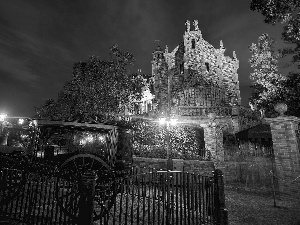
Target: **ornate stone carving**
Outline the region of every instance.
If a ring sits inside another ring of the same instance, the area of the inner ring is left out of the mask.
[[[184,23],[186,24],[187,32],[190,32],[190,21],[188,20]]]
[[[198,31],[199,29],[198,24],[198,20],[194,20],[193,23],[195,31]]]
[[[277,103],[274,107],[275,111],[279,113],[281,117],[282,117],[286,116],[284,114],[286,113],[287,109],[287,105],[284,103]]]
[[[233,51],[233,58],[237,59],[235,58],[237,58],[235,51]]]
[[[165,49],[165,53],[168,53],[168,45],[166,45]]]
[[[230,107],[209,107],[211,108],[203,107],[179,107],[181,106],[177,107],[173,110],[180,116],[192,116],[205,117],[210,113],[214,113],[219,116],[231,116],[232,114],[232,108]]]

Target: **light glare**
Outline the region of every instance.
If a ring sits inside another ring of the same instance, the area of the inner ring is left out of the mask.
[[[160,124],[163,125],[166,123],[166,118],[160,118],[159,121]]]
[[[0,121],[4,121],[7,116],[7,114],[0,114]]]
[[[24,119],[20,118],[18,121],[19,124],[23,124],[24,123]]]
[[[175,126],[177,123],[177,119],[170,119],[170,124]]]

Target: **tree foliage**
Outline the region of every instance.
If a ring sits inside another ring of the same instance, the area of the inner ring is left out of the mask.
[[[275,50],[276,45],[275,40],[267,34],[262,34],[258,39],[258,43],[256,44],[252,43],[249,49],[252,55],[249,61],[253,71],[250,75],[250,79],[253,81],[252,90],[253,90],[252,95],[250,99],[251,104],[256,105],[260,109],[265,109],[269,108],[270,103],[276,100],[282,96],[283,84],[285,77],[279,73],[279,68],[278,63],[279,53]]]
[[[83,115],[91,117],[102,115],[115,114],[124,112],[124,107],[129,104],[132,99],[138,99],[141,97],[142,89],[146,84],[146,75],[139,73],[134,73],[132,74],[128,72],[128,66],[132,65],[135,59],[131,53],[127,52],[123,52],[115,45],[110,48],[110,61],[100,60],[98,57],[92,56],[88,60],[75,63],[73,69],[73,78],[64,85],[62,90],[59,92],[57,101],[48,100],[41,107],[37,108],[37,112],[40,117],[51,117],[66,118],[73,117],[77,118]]]
[[[265,18],[265,22],[273,25],[279,22],[281,23],[285,23],[284,29],[282,35],[283,40],[287,43],[291,44],[295,44],[295,48],[286,48],[282,50],[283,55],[287,55],[293,54],[293,63],[300,62],[300,1],[296,0],[252,0],[251,2],[250,9],[256,11],[260,12]],[[300,67],[300,65],[297,66]]]
[[[288,115],[290,115],[295,116],[300,118],[300,77],[299,73],[290,73],[288,79],[285,81],[284,86],[284,90],[285,98],[284,103],[285,101],[288,106],[287,116]]]
[[[166,126],[162,126],[157,123],[153,121],[139,120],[131,121],[135,131],[133,136],[133,140],[134,154],[137,156],[153,158],[162,158],[166,159],[167,155],[167,151],[166,134],[168,128]],[[204,134],[202,129],[192,127],[183,126],[178,125],[178,126],[169,126],[170,144],[170,158],[189,159],[204,159],[204,140],[203,142]]]
[[[277,23],[283,23],[284,25],[282,34],[282,38],[286,44],[293,44],[293,47],[285,48],[278,50],[282,57],[288,56],[289,55],[293,57],[292,62],[293,64],[298,65],[298,69],[300,69],[300,0],[252,0],[251,2],[250,9],[256,11],[260,12],[264,17],[266,23],[274,25]],[[288,110],[287,115],[300,116],[299,92],[300,82],[300,75],[299,70],[286,74],[286,79],[283,83],[282,90],[282,95],[277,95],[277,101],[284,101],[288,106]],[[274,99],[273,101],[275,104],[276,102]]]

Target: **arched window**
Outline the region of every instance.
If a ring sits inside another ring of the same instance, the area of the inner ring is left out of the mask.
[[[183,74],[184,72],[184,63],[183,61],[180,65],[180,74]]]
[[[192,39],[192,43],[191,41],[192,45],[192,49],[195,49],[195,39]]]

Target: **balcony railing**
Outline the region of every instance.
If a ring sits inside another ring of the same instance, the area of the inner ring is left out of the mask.
[[[211,108],[206,107],[180,106],[173,110],[173,114],[174,113],[180,116],[206,116],[210,113],[216,113],[217,116],[231,116],[232,114],[232,108],[230,107],[209,107]]]

